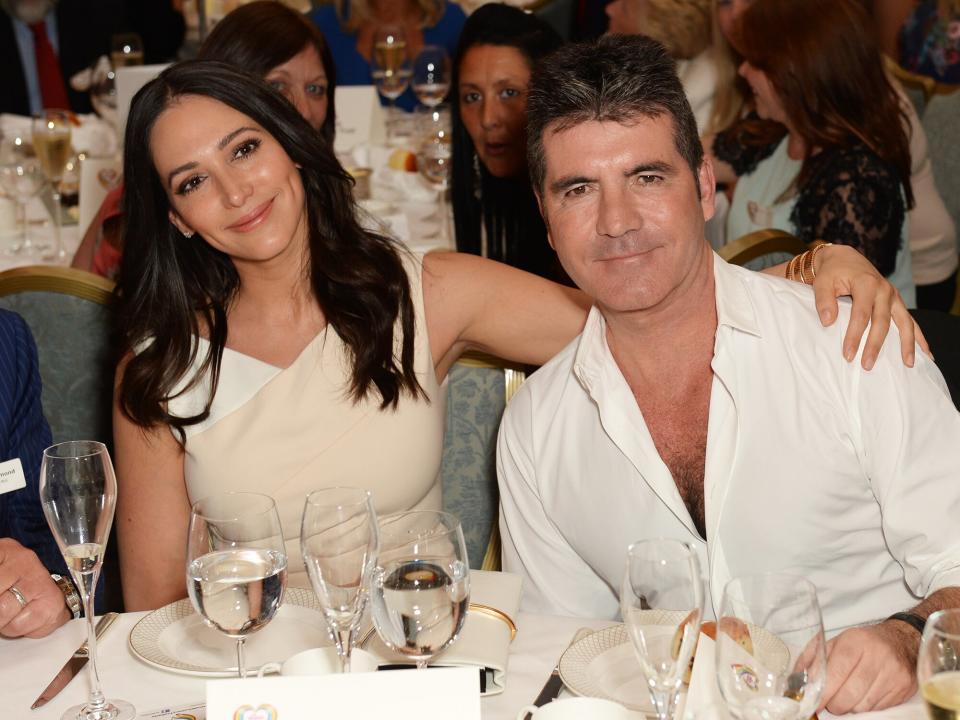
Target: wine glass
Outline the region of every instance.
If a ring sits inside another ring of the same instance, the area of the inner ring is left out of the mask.
[[[653,539],[635,542],[628,547],[626,568],[620,596],[621,613],[645,677],[658,720],[669,720],[673,715],[680,690],[698,640],[703,606],[703,593],[697,554],[688,544],[673,539]]]
[[[44,514],[78,589],[83,603],[88,635],[87,643],[92,687],[89,702],[69,708],[62,716],[63,720],[128,720],[136,717],[136,711],[130,703],[120,700],[107,700],[102,693],[97,665],[96,638],[94,626],[94,595],[114,515],[117,491],[116,479],[108,451],[102,443],[91,441],[70,441],[51,446],[44,450],[40,473],[39,492]]]
[[[821,614],[815,587],[804,578],[780,573],[768,573],[732,579],[724,588],[716,637],[716,673],[721,693],[731,713],[740,720],[799,720],[811,717],[819,705],[826,676],[825,642]]]
[[[375,627],[381,639],[388,648],[415,661],[418,668],[426,668],[429,660],[456,640],[465,621],[469,602],[469,566],[462,530],[458,519],[451,514],[435,511],[410,511],[385,518],[380,525],[380,553],[371,581],[372,615]]]
[[[255,493],[225,492],[196,501],[192,506],[188,535],[186,578],[189,597],[194,607],[206,624],[236,641],[238,676],[245,678],[244,639],[263,628],[274,616],[281,605],[287,577],[287,558],[277,507],[272,497]]]
[[[363,489],[334,487],[311,492],[306,499],[301,524],[301,551],[310,580],[335,639],[342,672],[349,672],[353,642],[367,602],[370,578],[376,559],[378,547],[378,527],[371,493]]]
[[[9,252],[15,254],[21,253],[30,254],[34,248],[29,233],[29,224],[27,220],[27,207],[29,200],[38,193],[46,181],[44,173],[37,160],[20,154],[14,154],[5,161],[0,167],[0,185],[6,194],[12,197],[16,204],[17,222],[20,227],[20,241],[8,248]]]
[[[43,257],[47,260],[66,261],[66,255],[61,238],[61,196],[60,187],[65,167],[72,153],[71,142],[71,121],[68,112],[60,110],[45,110],[34,117],[32,127],[32,137],[35,153],[52,187],[53,207],[52,211],[55,230],[55,246],[51,254]]]
[[[425,45],[413,61],[412,86],[414,91],[421,103],[428,107],[432,108],[441,104],[449,91],[450,81],[450,61],[446,51],[442,46]]]
[[[395,101],[408,87],[412,74],[406,53],[407,42],[404,30],[400,26],[384,25],[377,28],[374,39],[373,54],[371,60],[371,75],[378,92],[388,100],[388,141],[392,138],[392,126],[395,121]]]
[[[144,64],[144,52],[142,40],[137,33],[122,33],[113,35],[111,39],[111,62],[114,69],[129,66],[137,66]]]
[[[929,717],[933,720],[955,717],[960,709],[960,609],[948,609],[935,612],[927,619],[918,655],[917,672],[917,679],[921,694],[927,706]]]
[[[446,228],[447,209],[446,198],[452,167],[452,138],[448,116],[439,108],[433,108],[427,113],[421,114],[419,147],[417,153],[417,166],[421,176],[438,189],[439,208],[422,219],[427,222],[440,222],[443,237],[447,237]],[[426,238],[436,238],[439,234],[435,232],[425,235]]]

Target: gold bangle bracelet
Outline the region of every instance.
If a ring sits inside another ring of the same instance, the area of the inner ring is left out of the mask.
[[[810,252],[809,265],[812,279],[816,279],[815,262],[817,254],[824,248],[833,244],[827,242],[819,241],[819,244],[816,244]]]

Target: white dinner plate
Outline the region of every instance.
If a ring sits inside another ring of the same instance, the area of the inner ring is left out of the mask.
[[[188,599],[184,598],[154,611],[142,618],[133,628],[129,637],[129,645],[134,655],[146,663],[160,669],[181,674],[211,677],[232,677],[236,675],[236,645],[234,641],[205,624]],[[248,673],[255,674],[259,667],[268,662],[281,662],[301,651],[332,644],[325,621],[313,590],[302,588],[286,588],[282,605],[275,616],[262,630],[247,637],[245,644],[245,660]]]

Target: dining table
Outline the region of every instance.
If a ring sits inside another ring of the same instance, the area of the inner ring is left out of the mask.
[[[0,639],[0,685],[4,717],[19,720],[58,720],[66,708],[86,700],[89,689],[89,664],[51,701],[37,710],[30,710],[30,706],[86,636],[85,620],[72,620],[43,639]],[[560,617],[522,612],[515,618],[518,631],[510,647],[504,693],[481,698],[482,720],[513,720],[522,708],[532,703],[574,635],[581,628],[599,630],[614,624],[611,620]],[[177,708],[204,702],[208,679],[162,670],[142,662],[129,647],[130,631],[148,612],[122,613],[99,641],[97,656],[101,683],[107,697],[117,697],[131,702],[142,716],[149,712],[171,707]],[[915,697],[902,705],[883,711],[855,715],[856,720],[924,720],[924,708],[920,699]],[[821,711],[819,720],[833,720],[833,715]],[[710,720],[702,717],[685,717],[681,720]]]

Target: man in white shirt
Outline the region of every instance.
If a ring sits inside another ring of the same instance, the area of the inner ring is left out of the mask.
[[[816,584],[830,641],[824,705],[833,713],[878,709],[904,701],[915,690],[914,664],[924,618],[939,608],[960,606],[960,420],[936,366],[921,353],[912,369],[900,363],[896,336],[889,336],[871,372],[837,354],[850,306],[841,306],[841,324],[820,328],[811,288],[729,266],[711,252],[702,231],[713,211],[714,177],[672,64],[659,45],[643,37],[607,37],[593,45],[564,47],[535,72],[528,101],[529,165],[551,240],[567,273],[595,302],[581,336],[525,383],[504,415],[498,449],[504,569],[524,575],[524,609],[538,612],[615,618],[628,543],[647,537],[676,537],[696,547],[705,576],[708,613],[715,613],[723,587],[732,577],[769,570],[803,575]],[[886,619],[906,610],[914,617]]]

